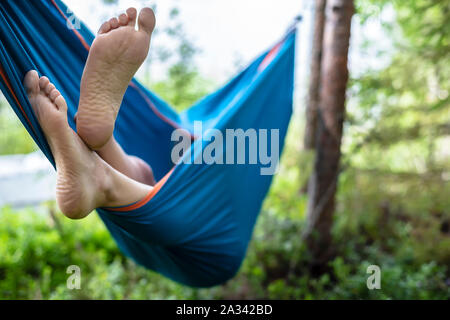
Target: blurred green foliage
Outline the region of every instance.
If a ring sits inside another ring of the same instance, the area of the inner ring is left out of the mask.
[[[177,8],[173,8],[169,13],[170,19],[170,25],[160,29],[159,31],[165,34],[174,42],[175,50],[160,46],[153,49],[156,54],[155,59],[149,59],[147,63],[155,63],[155,61],[162,63],[170,63],[167,72],[167,77],[159,81],[152,81],[149,74],[146,82],[151,89],[159,94],[164,100],[169,102],[176,110],[181,111],[190,106],[211,91],[214,87],[214,82],[201,76],[198,70],[195,61],[195,57],[200,52],[184,31],[183,25],[178,18],[180,13]]]
[[[0,92],[0,155],[26,153],[30,153],[38,148],[23,126],[18,120],[10,107],[7,104],[6,100]]]
[[[0,211],[0,299],[165,299],[218,298],[337,299],[450,299],[450,212],[449,95],[450,89],[449,64],[450,3],[438,0],[404,0],[392,1],[358,0],[357,5],[359,18],[362,24],[381,17],[385,12],[395,12],[394,21],[383,21],[386,33],[394,43],[390,62],[382,70],[370,70],[353,79],[349,91],[349,103],[343,151],[342,172],[340,177],[333,234],[332,261],[326,266],[311,265],[308,253],[301,240],[307,199],[302,189],[311,170],[313,155],[300,150],[302,124],[295,119],[291,123],[279,172],[266,199],[242,268],[235,278],[221,286],[199,290],[179,285],[137,265],[122,255],[95,212],[83,221],[70,221],[54,210],[51,202],[42,214],[29,210],[16,211],[6,207]],[[212,84],[199,75],[193,59],[197,51],[176,22],[166,30],[178,43],[176,52],[160,49],[161,59],[173,59],[167,80],[149,84],[160,95],[181,110],[206,93]],[[35,146],[19,123],[11,118],[11,112],[0,106],[0,153],[30,152]],[[367,290],[367,267],[373,264],[381,267],[381,290]],[[69,290],[66,286],[68,265],[78,265],[81,269],[81,290]],[[369,44],[368,50],[377,50],[377,43]],[[178,14],[176,10],[171,13],[175,21]]]
[[[25,210],[17,212],[5,207],[0,213],[0,299],[194,299],[218,298],[233,299],[243,298],[300,299],[450,299],[450,291],[448,273],[450,240],[448,226],[444,231],[440,217],[416,217],[413,213],[396,211],[388,214],[373,201],[371,192],[366,192],[371,183],[361,183],[361,188],[342,194],[334,232],[335,236],[335,258],[324,273],[310,268],[308,253],[300,240],[304,220],[298,213],[305,199],[296,196],[300,183],[293,183],[287,175],[278,175],[266,201],[255,231],[247,256],[238,275],[224,285],[208,289],[194,289],[179,285],[155,273],[138,266],[121,254],[105,227],[95,213],[80,221],[71,221],[59,214],[41,213]],[[379,265],[382,273],[380,290],[368,290],[366,286],[367,277],[366,268],[372,264]],[[66,284],[68,276],[66,270],[69,265],[78,265],[81,269],[81,290],[68,290]],[[355,187],[356,177],[347,176],[341,187]],[[364,207],[355,208],[354,203],[365,203]],[[47,210],[51,213],[53,204],[49,204]],[[290,172],[298,177],[300,172]],[[284,157],[283,163],[291,159]]]

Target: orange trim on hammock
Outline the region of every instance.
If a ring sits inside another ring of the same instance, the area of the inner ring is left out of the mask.
[[[282,41],[273,47],[268,53],[261,63],[258,68],[258,71],[260,71],[266,68],[272,61],[280,50],[281,46],[284,41]]]
[[[110,211],[122,212],[134,210],[140,208],[149,202],[159,191],[166,182],[174,170],[174,168],[172,168],[161,180],[156,183],[152,190],[141,200],[131,205],[125,207],[107,208],[103,208]]]
[[[4,71],[2,66],[0,64],[0,75],[6,85],[13,97],[15,101],[19,107],[23,115],[27,121],[34,133],[36,134],[36,132],[31,122],[25,112],[17,97],[14,92],[10,83]]]

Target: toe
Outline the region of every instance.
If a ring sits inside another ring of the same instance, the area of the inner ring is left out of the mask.
[[[25,76],[24,81],[24,85],[26,89],[28,95],[37,94],[39,91],[39,77],[37,71],[33,70],[30,70]]]
[[[57,107],[60,111],[67,112],[67,106],[66,102],[64,98],[60,93],[55,99],[54,102]]]
[[[44,90],[48,85],[50,83],[48,78],[45,76],[44,76],[39,79],[39,83],[40,89]]]
[[[142,30],[149,34],[151,34],[155,26],[155,16],[153,10],[149,8],[145,8],[143,9],[142,9],[139,15],[138,22],[139,26],[139,30]]]
[[[110,24],[112,29],[115,29],[119,27],[119,23],[118,19],[114,17],[115,18],[111,18],[109,21]]]
[[[53,102],[54,102],[57,97],[61,95],[59,91],[56,89],[54,89],[50,92],[49,97]]]
[[[137,15],[137,10],[134,8],[132,7],[128,9],[127,10],[126,12],[128,16],[128,25],[134,27],[135,27]]]
[[[128,16],[125,14],[121,14],[118,19],[119,23],[120,26],[124,26],[128,25]]]
[[[111,26],[109,21],[108,21],[104,23],[103,23],[100,28],[98,32],[100,34],[106,33],[111,30]]]
[[[44,90],[47,95],[51,95],[50,94],[55,88],[55,86],[51,83],[49,83],[45,88]]]

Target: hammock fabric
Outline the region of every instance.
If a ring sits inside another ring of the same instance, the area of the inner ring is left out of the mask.
[[[171,134],[175,128],[183,128],[192,133],[194,121],[202,121],[203,129],[214,128],[223,132],[227,129],[278,129],[280,153],[291,115],[294,71],[295,31],[291,31],[278,43],[259,57],[221,89],[203,99],[179,115],[159,98],[135,80],[130,83],[118,116],[114,135],[127,153],[141,158],[151,165],[158,183],[149,195],[139,202],[118,208],[98,208],[98,213],[123,253],[142,265],[186,285],[197,287],[206,287],[219,284],[231,278],[238,270],[245,255],[255,222],[272,179],[272,175],[261,175],[262,164],[186,164],[182,162],[174,166],[171,160],[172,141]],[[22,84],[24,76],[28,70],[35,69],[42,75],[47,75],[67,100],[69,124],[75,130],[74,116],[77,110],[80,81],[90,44],[95,37],[83,23],[78,29],[69,28],[75,21],[67,7],[60,0],[1,0],[0,5],[0,87],[9,103],[26,129],[49,160],[54,166],[54,160],[47,142],[33,113]],[[198,136],[186,155],[197,159],[210,141]],[[237,146],[232,150],[223,148],[223,153],[236,152]]]

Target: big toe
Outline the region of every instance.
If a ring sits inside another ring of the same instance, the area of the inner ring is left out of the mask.
[[[140,12],[138,20],[139,30],[142,30],[149,34],[151,34],[155,26],[155,16],[153,10],[149,8],[145,8],[140,11]]]
[[[40,89],[39,86],[39,76],[36,70],[32,70],[26,73],[24,80],[24,86],[26,90],[28,95],[31,95],[38,94]]]

